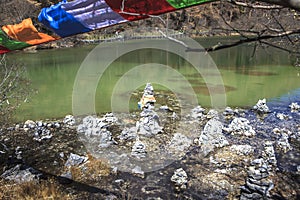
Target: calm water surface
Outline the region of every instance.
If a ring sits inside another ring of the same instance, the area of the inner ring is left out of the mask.
[[[297,100],[300,95],[300,70],[292,66],[293,60],[287,53],[271,48],[264,49],[260,48],[253,54],[253,46],[249,45],[244,45],[211,53],[210,55],[216,64],[223,80],[226,93],[226,105],[234,107],[246,107],[254,105],[258,99],[265,98],[271,103],[277,102],[286,104],[293,100]],[[28,76],[36,93],[32,94],[28,101],[21,106],[17,113],[16,120],[22,120],[31,119],[35,120],[49,118],[59,118],[72,113],[72,94],[75,78],[81,64],[85,58],[95,46],[86,46],[76,48],[45,50],[34,53],[30,53],[22,52],[14,54],[10,54],[9,57],[20,62],[24,63],[27,67]],[[139,65],[150,62],[164,64],[171,67],[182,75],[188,80],[196,94],[200,105],[209,107],[211,103],[210,95],[214,95],[208,89],[208,84],[213,89],[213,93],[219,95],[223,95],[222,86],[212,83],[206,83],[202,76],[218,76],[208,69],[205,74],[200,74],[186,61],[174,54],[152,49],[146,49],[129,53],[121,57],[111,64],[103,74],[100,79],[96,94],[96,110],[98,113],[111,111],[111,98],[112,92],[119,79],[130,70]],[[221,39],[199,40],[202,46],[218,42]],[[180,80],[175,75],[167,78],[184,89],[185,85],[180,85]],[[130,108],[133,110],[137,108],[137,102],[130,102]],[[167,89],[159,85],[154,85],[154,90]],[[142,72],[135,76],[143,76]]]

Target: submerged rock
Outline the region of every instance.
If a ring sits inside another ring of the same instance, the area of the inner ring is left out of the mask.
[[[269,113],[270,111],[266,103],[266,99],[265,98],[261,100],[258,100],[257,104],[254,106],[253,105],[253,109],[259,113],[260,114]]]
[[[171,180],[175,185],[175,189],[178,190],[182,190],[187,188],[188,178],[187,174],[182,168],[178,168],[180,169],[175,170],[173,176],[172,174]]]
[[[199,145],[201,145],[201,149],[203,150],[205,155],[214,150],[215,147],[223,147],[227,145],[229,145],[229,143],[224,135],[223,136],[222,130],[223,126],[221,122],[214,118],[212,119],[210,119],[206,124],[203,131],[202,131],[200,136],[199,139]]]
[[[5,171],[1,176],[1,178],[19,183],[29,182],[32,181],[37,180],[43,175],[37,170],[33,169],[33,168],[18,164],[14,167],[10,169]]]
[[[238,118],[234,118],[230,124],[229,124],[228,128],[223,128],[223,130],[233,135],[237,134],[242,135],[248,136],[250,137],[255,135],[255,132],[249,124],[250,122],[245,118],[240,117]]]

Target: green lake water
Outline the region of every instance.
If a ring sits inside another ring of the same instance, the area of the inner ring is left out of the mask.
[[[293,59],[287,53],[271,48],[264,49],[259,47],[253,55],[253,45],[244,45],[210,53],[211,58],[215,63],[218,70],[217,74],[209,69],[205,69],[204,73],[199,74],[191,64],[177,55],[160,50],[154,49],[144,49],[128,53],[118,58],[101,74],[95,74],[95,77],[100,77],[95,95],[95,105],[96,111],[100,113],[111,111],[111,100],[113,91],[119,83],[123,88],[127,88],[126,82],[117,82],[126,77],[129,85],[139,78],[151,74],[150,63],[158,63],[170,67],[169,71],[177,72],[178,76],[164,74],[162,78],[166,79],[180,91],[184,91],[187,83],[181,83],[183,77],[188,81],[197,97],[198,103],[205,107],[211,107],[211,95],[223,95],[226,99],[226,105],[234,107],[245,107],[252,106],[260,99],[265,98],[273,100],[300,88],[300,69],[293,67]],[[9,59],[20,62],[25,64],[27,68],[27,75],[31,82],[31,86],[36,92],[29,97],[27,102],[23,103],[17,112],[16,119],[19,120],[33,119],[34,120],[50,118],[61,118],[68,114],[72,114],[72,98],[74,85],[77,73],[85,58],[95,46],[76,47],[76,48],[44,50],[35,53],[21,52],[8,55]],[[222,39],[215,38],[211,39],[199,40],[200,44],[204,46],[216,43]],[[167,85],[154,84],[154,90],[166,90]],[[215,76],[221,77],[225,86],[213,82]],[[136,66],[148,64],[146,70],[137,70],[135,73]],[[129,101],[130,109],[137,109],[137,102]],[[206,82],[205,76],[210,77],[211,82]],[[124,96],[128,95],[126,89],[123,89]],[[190,94],[182,92],[182,97],[187,96]],[[126,100],[121,94],[118,98]],[[142,41],[129,41],[132,43],[137,42],[141,43]],[[145,77],[145,85],[148,80]],[[100,59],[96,62],[102,62]],[[138,85],[142,88],[144,85]],[[222,90],[225,88],[226,93]]]

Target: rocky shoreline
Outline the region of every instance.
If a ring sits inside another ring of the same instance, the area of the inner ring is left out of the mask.
[[[73,195],[73,199],[231,199],[298,199],[300,192],[300,107],[296,101],[279,110],[275,105],[269,108],[265,98],[249,109],[233,109],[228,107],[224,110],[207,109],[200,106],[193,108],[189,114],[179,117],[168,104],[155,109],[150,85],[145,91],[140,104],[142,111],[128,114],[124,113],[118,114],[107,113],[100,116],[89,116],[75,117],[68,114],[63,120],[37,121],[28,120],[22,124],[18,124],[0,131],[0,138],[1,180],[20,184],[27,182],[46,180],[54,180],[62,188],[64,193]]]

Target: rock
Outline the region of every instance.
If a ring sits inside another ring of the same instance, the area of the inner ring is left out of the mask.
[[[136,127],[126,128],[128,127],[124,128],[120,135],[117,137],[121,140],[126,140],[128,141],[136,139],[137,135],[137,129]]]
[[[31,120],[27,120],[24,124],[23,128],[26,132],[27,131],[31,129],[36,129],[34,128],[38,125],[33,121]]]
[[[0,142],[0,154],[4,154],[8,152],[9,150],[7,146],[3,143]]]
[[[137,139],[132,148],[131,155],[132,156],[139,159],[146,157],[147,152],[146,149],[146,145],[137,138]]]
[[[228,128],[223,128],[223,130],[233,135],[237,134],[242,135],[244,135],[250,137],[255,135],[255,132],[249,124],[250,122],[245,118],[240,117],[238,118],[234,118],[230,124],[229,124]]]
[[[136,166],[136,167],[132,169],[132,173],[141,177],[144,178],[144,170],[143,172],[140,166]]]
[[[76,166],[80,166],[78,165],[85,163],[88,159],[88,157],[82,156],[80,156],[76,154],[71,153],[68,159],[65,164],[66,167]]]
[[[75,117],[71,115],[66,115],[63,121],[63,123],[69,127],[71,127],[75,125],[76,121],[75,122]]]
[[[300,104],[299,106],[297,102],[292,102],[289,106],[291,110],[291,112],[296,112],[300,111]]]
[[[162,107],[161,105],[159,109],[163,111],[171,111],[171,110],[167,105],[163,105]]]
[[[22,160],[23,158],[22,159],[22,154],[23,152],[21,147],[19,146],[17,146],[15,150],[15,153],[16,157],[18,160]]]
[[[246,155],[253,154],[254,150],[252,146],[248,145],[232,145],[230,148],[230,150],[235,152],[239,155]]]
[[[145,109],[140,113],[141,119],[137,122],[136,126],[139,134],[149,137],[153,136],[161,132],[162,132],[162,128],[159,123],[159,118],[155,111],[149,109]]]
[[[138,103],[138,107],[142,110],[145,108],[148,109],[152,109],[154,108],[154,104],[156,101],[154,96],[154,92],[153,87],[150,83],[147,83],[144,89],[143,95],[141,99]]]
[[[202,119],[204,117],[204,113],[205,109],[204,108],[203,109],[200,105],[196,107],[191,110],[191,117],[195,119]]]
[[[112,144],[116,142],[113,140],[111,132],[107,129],[109,126],[109,124],[113,124],[117,121],[115,117],[112,115],[105,116],[103,118],[99,118],[91,116],[86,116],[88,117],[83,118],[82,123],[77,127],[77,131],[84,135],[80,135],[80,137],[90,144],[94,144],[101,148],[105,148],[110,146]]]
[[[178,190],[181,190],[186,189],[188,181],[188,177],[186,172],[181,168],[180,168],[176,170],[175,169],[173,176],[172,174],[171,181],[175,184],[175,188]]]
[[[173,112],[171,116],[171,119],[175,120],[178,119],[179,119],[179,118],[175,112]]]
[[[47,128],[42,125],[44,124],[41,124],[37,126],[34,132],[34,136],[33,139],[39,142],[43,141],[41,140],[51,139],[53,135],[52,135],[50,130]]]
[[[233,117],[234,116],[239,114],[239,110],[237,109],[234,110],[230,107],[226,107],[223,113],[224,116],[228,119]]]
[[[69,179],[72,179],[73,177],[71,171],[68,171],[64,173],[61,175],[61,177]]]
[[[185,153],[189,147],[192,143],[192,140],[187,137],[184,135],[180,133],[175,133],[173,137],[168,145],[170,153],[171,152],[177,154],[185,154]]]
[[[280,139],[277,142],[277,144],[279,148],[280,149],[285,153],[286,153],[291,150],[292,150],[292,148],[289,142],[289,135],[283,132],[282,131]]]
[[[218,112],[216,110],[213,109],[209,110],[209,111],[206,116],[207,119],[211,119],[216,118],[214,119],[219,119]]]
[[[221,122],[214,118],[211,118],[206,124],[203,131],[202,131],[200,136],[199,139],[199,145],[201,145],[201,149],[203,150],[205,155],[214,150],[215,147],[223,147],[229,144],[225,136],[223,135],[222,130],[223,126]]]
[[[254,106],[253,105],[253,109],[259,113],[260,114],[269,113],[270,111],[266,103],[266,99],[265,98],[261,100],[258,100],[257,104]]]
[[[248,200],[253,199],[269,199],[270,195],[269,193],[274,187],[273,181],[269,179],[268,167],[266,162],[261,158],[262,159],[257,159],[251,162],[251,164],[248,169],[248,177],[244,186],[241,187],[241,195],[240,199]]]
[[[276,117],[281,120],[285,120],[289,119],[289,116],[282,113],[278,113],[277,112]]]
[[[31,181],[38,180],[42,175],[40,172],[34,169],[33,168],[18,164],[14,167],[10,169],[5,171],[1,176],[1,178],[19,183],[29,182]]]
[[[275,154],[274,145],[273,147],[273,142],[271,141],[266,141],[264,144],[264,148],[263,155],[262,153],[263,158],[268,166],[268,171],[273,171],[271,170],[277,169],[277,160]]]
[[[118,120],[114,115],[113,113],[107,113],[103,116],[102,121],[104,121],[108,123],[113,124],[117,122]]]

